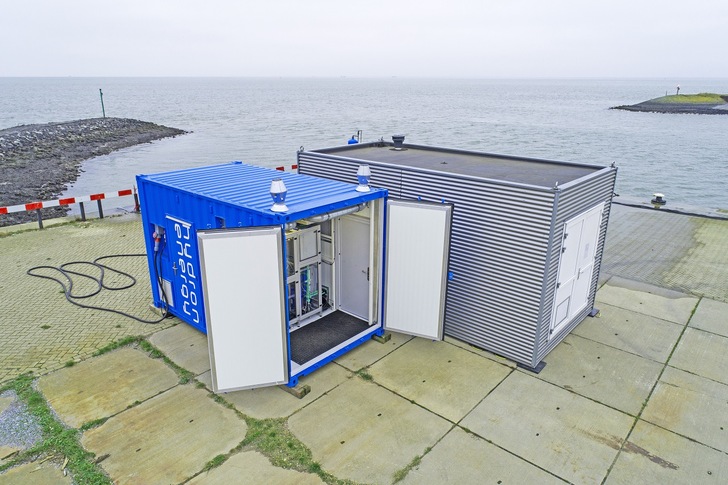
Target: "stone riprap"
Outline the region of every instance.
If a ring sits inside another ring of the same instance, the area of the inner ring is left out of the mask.
[[[0,130],[0,207],[56,198],[79,176],[81,161],[110,153],[118,149],[186,133],[185,131],[138,120],[117,118],[96,118],[68,122],[26,125]],[[21,212],[12,214],[0,215],[0,226],[11,225],[35,220],[36,214]],[[59,217],[67,213],[66,207],[42,209],[44,218]]]

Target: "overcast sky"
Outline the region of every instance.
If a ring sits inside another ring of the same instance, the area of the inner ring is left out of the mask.
[[[0,76],[306,76],[527,77],[728,77],[725,54],[728,43],[728,0],[659,1],[651,0],[421,0],[417,1],[261,0],[0,0]]]

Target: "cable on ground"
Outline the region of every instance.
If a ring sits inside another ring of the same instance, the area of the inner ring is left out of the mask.
[[[155,320],[146,320],[119,310],[91,305],[82,304],[78,300],[92,297],[98,294],[104,289],[112,291],[118,291],[128,289],[134,286],[138,281],[130,274],[100,263],[100,261],[113,258],[147,257],[147,254],[117,254],[113,255],[102,256],[91,261],[73,261],[57,266],[44,265],[32,267],[26,271],[28,275],[53,281],[61,285],[67,300],[71,303],[82,308],[109,312],[124,316],[142,323],[153,324],[162,322],[169,314],[167,310],[168,304],[167,297],[161,284],[160,285],[163,303],[162,316]],[[86,294],[74,295],[73,291],[74,281],[71,275],[96,281],[96,289]],[[128,283],[115,286],[108,285],[104,280],[108,271],[127,279]],[[86,272],[76,271],[67,268],[79,265],[93,266],[100,276],[95,276]],[[62,278],[37,273],[44,269],[59,272]],[[155,253],[154,262],[155,279],[160,282],[158,267],[158,253]]]

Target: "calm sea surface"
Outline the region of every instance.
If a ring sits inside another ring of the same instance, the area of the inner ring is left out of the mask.
[[[648,200],[653,192],[665,192],[668,202],[728,209],[728,116],[678,115],[627,112],[607,109],[614,105],[632,104],[674,92],[675,80],[466,80],[389,78],[385,79],[195,78],[0,78],[0,129],[23,124],[63,121],[100,116],[99,88],[103,89],[107,116],[135,118],[191,131],[189,135],[133,147],[85,162],[84,172],[67,194],[76,195],[127,188],[134,184],[134,175],[237,160],[265,166],[292,165],[299,147],[314,149],[344,144],[356,130],[363,130],[363,141],[390,140],[393,133],[406,133],[406,142],[531,157],[599,164],[617,163],[619,170],[616,192]],[[680,79],[682,93],[713,92],[728,93],[728,79]]]

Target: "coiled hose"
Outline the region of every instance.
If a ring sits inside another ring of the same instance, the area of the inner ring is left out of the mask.
[[[78,300],[92,297],[98,294],[104,289],[112,291],[119,291],[133,287],[137,282],[136,278],[129,274],[99,262],[106,259],[117,258],[146,257],[146,254],[119,254],[102,256],[91,261],[73,261],[57,266],[44,265],[32,267],[26,271],[28,275],[53,281],[61,285],[67,300],[78,307],[114,313],[127,317],[142,323],[151,324],[161,323],[169,314],[167,310],[168,302],[162,283],[158,266],[160,263],[159,252],[155,252],[153,264],[156,279],[160,287],[163,302],[162,315],[159,319],[153,320],[143,319],[119,310],[91,305],[82,304]],[[96,281],[96,289],[86,294],[78,295],[73,294],[74,279],[71,275]],[[128,279],[129,283],[116,286],[111,286],[105,283],[104,279],[108,271]],[[94,267],[99,273],[98,277],[84,272],[76,271],[67,268],[76,265],[86,265]],[[38,274],[38,270],[50,270],[58,272],[64,278]]]

